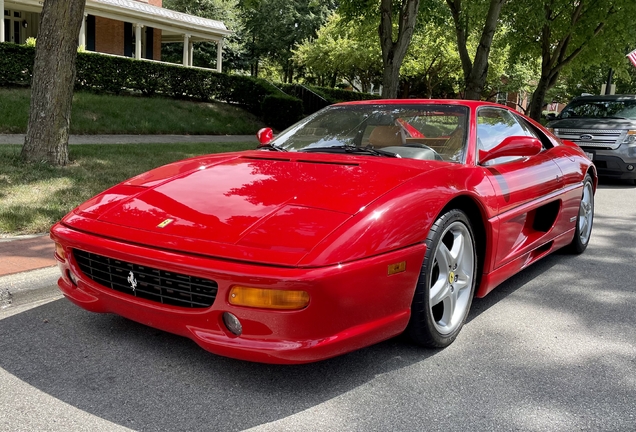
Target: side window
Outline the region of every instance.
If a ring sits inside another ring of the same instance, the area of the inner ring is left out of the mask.
[[[489,150],[495,147],[503,141],[506,137],[513,136],[528,136],[537,137],[525,124],[522,125],[509,111],[497,108],[486,107],[479,110],[477,116],[477,130],[478,148],[482,150]]]
[[[488,107],[479,109],[477,116],[477,141],[478,149],[486,151],[490,150],[500,144],[506,138],[512,136],[528,136],[540,139],[534,131],[523,121],[508,110]],[[509,162],[518,159],[517,157],[502,157],[487,162],[486,165],[491,165]]]

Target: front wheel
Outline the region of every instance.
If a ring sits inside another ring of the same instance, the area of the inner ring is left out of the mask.
[[[583,190],[579,208],[579,212],[576,220],[575,235],[569,247],[569,252],[576,254],[580,254],[584,252],[590,240],[593,222],[594,210],[594,198],[593,185],[591,176],[587,174],[583,183]]]
[[[427,249],[412,303],[410,320],[407,330],[412,339],[417,343],[429,347],[441,348],[450,345],[458,335],[467,317],[474,293],[476,281],[477,263],[473,231],[469,220],[465,213],[460,210],[452,210],[440,216],[430,230],[426,241]]]

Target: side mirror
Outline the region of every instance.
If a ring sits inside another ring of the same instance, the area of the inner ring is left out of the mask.
[[[529,157],[538,154],[542,151],[543,147],[540,140],[534,137],[522,136],[511,136],[504,139],[500,144],[488,151],[479,150],[479,163],[483,164],[489,161],[502,157]]]
[[[273,131],[271,128],[267,127],[259,130],[256,135],[260,144],[259,144],[258,148],[264,146],[268,144],[272,141],[273,137]]]
[[[548,121],[552,121],[556,119],[557,115],[553,113],[547,113],[546,116],[546,120]]]

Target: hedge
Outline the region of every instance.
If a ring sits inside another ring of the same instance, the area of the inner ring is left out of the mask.
[[[284,129],[301,119],[303,112],[303,104],[301,100],[291,96],[268,95],[263,99],[262,106],[263,120],[267,125],[280,130]]]
[[[212,70],[186,67],[179,65],[139,60],[123,57],[118,57],[83,51],[77,54],[75,88],[118,94],[127,91],[136,91],[146,95],[162,94],[178,98],[190,98],[205,101],[213,99],[241,105],[254,114],[259,115],[265,114],[279,125],[285,124],[289,125],[292,118],[297,120],[303,112],[308,113],[301,100],[291,96],[264,80],[245,76],[224,74]],[[0,43],[0,87],[14,84],[30,85],[36,48],[12,43]],[[373,99],[372,95],[312,86],[311,90],[325,98],[330,103],[348,100]],[[285,115],[290,120],[284,121]],[[319,109],[312,106],[311,110]],[[274,96],[266,101],[268,96]]]

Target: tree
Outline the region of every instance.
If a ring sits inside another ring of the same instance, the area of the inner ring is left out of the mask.
[[[319,85],[328,85],[334,88],[339,79],[344,79],[354,88],[359,91],[368,92],[373,82],[380,82],[382,74],[382,56],[376,39],[377,29],[377,23],[364,21],[350,22],[334,12],[323,27],[319,30],[315,39],[307,39],[294,50],[294,61],[301,67],[305,68],[308,74],[313,75]]]
[[[401,68],[402,97],[406,98],[412,95],[429,98],[436,97],[450,98],[456,96],[457,81],[461,81],[461,69],[460,60],[456,50],[456,45],[453,39],[453,33],[448,31],[448,26],[441,25],[437,22],[422,23],[415,32]]]
[[[540,119],[547,92],[556,85],[561,72],[578,57],[590,55],[589,59],[595,62],[617,49],[623,51],[627,34],[633,34],[633,23],[628,17],[636,16],[636,2],[632,0],[536,0],[525,2],[514,2],[509,9],[507,19],[516,33],[510,39],[515,55],[528,55],[541,57],[541,72],[530,106],[530,117],[536,120]]]
[[[399,72],[413,34],[420,5],[420,0],[395,0],[395,8],[393,0],[380,0],[379,6],[377,0],[342,0],[340,4],[340,10],[344,16],[351,20],[374,20],[379,14],[380,20],[378,31],[383,62],[382,97],[387,98],[397,98],[399,83]],[[397,30],[395,25],[397,21]]]
[[[458,49],[464,75],[465,89],[464,97],[468,99],[480,100],[487,77],[488,71],[490,50],[497,26],[499,16],[503,5],[506,0],[489,0],[488,7],[483,20],[483,25],[479,26],[474,29],[470,29],[470,22],[482,23],[480,17],[483,13],[483,1],[473,2],[465,6],[461,0],[446,0],[454,22]],[[468,51],[468,40],[475,29],[481,29],[481,34],[473,62]]]
[[[21,155],[24,160],[34,162],[46,162],[56,165],[64,165],[68,163],[68,141],[76,61],[79,33],[84,14],[85,0],[44,0],[42,14],[36,49],[31,90],[31,102],[26,136]]]
[[[300,0],[240,0],[239,5],[241,18],[245,27],[244,41],[246,54],[250,61],[251,65],[250,71],[253,76],[258,76],[259,70],[259,61],[265,56],[277,63],[281,69],[284,82],[293,82],[294,75],[293,49],[304,40],[314,38],[319,28],[324,24],[330,13],[335,7],[332,1]]]
[[[225,40],[223,44],[223,70],[228,71],[249,69],[249,65],[246,61],[244,43],[245,31],[242,21],[238,15],[238,6],[239,0],[163,0],[163,7],[169,9],[201,17],[223,22],[232,33]],[[216,68],[218,44],[211,42],[194,42],[193,47],[193,65],[199,67]],[[170,43],[162,45],[162,60],[175,63],[182,64],[183,48],[182,43]]]
[[[416,19],[419,9],[420,0],[401,0],[399,5],[398,14],[398,29],[396,41],[393,38],[393,4],[392,0],[381,0],[380,11],[381,20],[379,30],[380,44],[382,49],[383,67],[383,83],[382,96],[386,98],[393,98],[397,97],[399,78],[399,72],[405,55],[410,43],[415,26]]]

